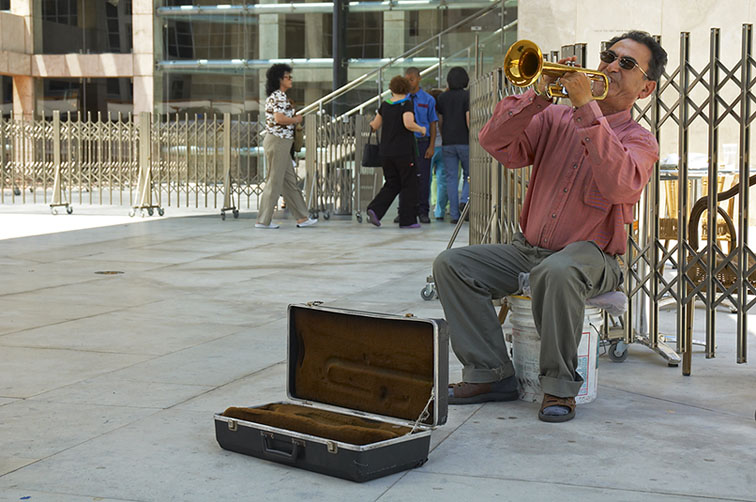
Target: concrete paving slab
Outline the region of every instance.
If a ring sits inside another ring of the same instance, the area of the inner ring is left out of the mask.
[[[73,495],[57,492],[44,492],[36,490],[19,490],[11,488],[0,494],[0,501],[12,501],[49,502],[91,502],[95,501],[100,502],[137,502],[119,498],[108,498],[96,497],[85,495],[81,496],[77,495]]]
[[[132,312],[114,311],[89,317],[2,336],[0,342],[6,346],[15,346],[49,348],[146,355],[161,355],[197,345],[238,331],[238,327],[217,323],[199,323],[188,320],[181,321],[137,314]]]
[[[76,301],[120,308],[135,306],[161,300],[183,294],[181,291],[168,291],[159,289],[158,284],[147,277],[119,275],[102,276],[104,278],[83,283],[60,286],[50,286],[40,289],[16,294],[15,298],[22,298],[37,302],[56,301],[63,299],[76,299]]]
[[[8,473],[23,467],[39,460],[34,458],[24,458],[20,456],[5,456],[5,454],[0,454],[0,476]],[[1,501],[3,496],[0,492],[0,499]]]
[[[665,502],[714,501],[733,500],[722,498],[700,497],[693,495],[670,495],[644,490],[641,485],[635,490],[623,490],[608,488],[598,488],[546,482],[527,481],[509,478],[504,475],[499,478],[483,478],[446,474],[442,475],[422,472],[415,470],[409,472],[396,483],[392,488],[379,498],[377,502],[383,502],[431,499],[438,502],[459,502],[462,494],[466,493],[477,500],[494,500],[502,502],[542,502],[546,500],[557,500],[589,502],[604,502],[608,500],[619,502],[646,502],[650,500]]]
[[[117,375],[107,374],[79,382],[34,396],[29,400],[59,403],[66,403],[111,406],[122,406],[152,408],[167,408],[215,388],[207,385],[167,384],[169,383],[136,381],[125,379]]]
[[[232,335],[136,364],[114,373],[118,377],[137,381],[197,385],[222,385],[255,372],[272,364],[286,360],[286,320],[281,320],[261,326],[254,330],[247,329]]]
[[[203,412],[209,415],[222,412],[227,408],[232,406],[247,407],[263,405],[268,403],[289,401],[286,392],[286,362],[280,362],[243,377],[196,397],[177,404],[175,408]]]
[[[216,298],[216,292],[210,292],[208,296],[186,294],[126,309],[125,312],[139,314],[151,317],[159,315],[162,319],[177,319],[202,323],[208,322],[213,323],[221,322],[227,325],[235,325],[239,326],[252,325],[257,326],[266,324],[282,317],[282,311],[263,308],[264,304],[249,292],[238,289],[235,284],[227,284],[231,298],[223,299]]]
[[[753,497],[752,487],[756,486],[756,471],[744,471],[740,466],[756,463],[756,451],[742,439],[755,435],[753,421],[689,406],[661,401],[632,393],[601,388],[599,398],[592,403],[578,406],[577,419],[564,424],[549,424],[536,420],[538,404],[519,402],[486,404],[433,452],[432,458],[421,470],[442,474],[526,480],[634,491],[640,484],[650,491],[668,494],[719,497],[749,500]],[[632,466],[631,472],[620,475],[624,466]],[[689,454],[680,455],[681,447]]]
[[[112,307],[88,303],[81,303],[65,298],[47,299],[43,302],[31,301],[31,298],[17,295],[9,295],[2,298],[3,309],[0,309],[0,335],[45,326],[53,325],[67,321],[96,315],[116,310]]]
[[[213,418],[206,413],[174,409],[164,411],[102,437],[97,438],[0,478],[0,492],[11,487],[32,487],[37,490],[107,497],[116,494],[121,498],[147,501],[238,500],[241,494],[251,500],[375,500],[395,483],[403,474],[398,474],[363,484],[354,483],[223,450],[215,441]]]
[[[155,413],[160,410],[123,406],[99,406],[25,400],[0,407],[0,432],[3,438],[3,455],[10,458],[42,459],[59,453]]]
[[[0,337],[0,396],[7,397],[26,398],[66,385],[90,378],[94,376],[130,366],[145,360],[148,356],[128,354],[102,353],[44,348],[14,347],[2,345],[2,337]]]

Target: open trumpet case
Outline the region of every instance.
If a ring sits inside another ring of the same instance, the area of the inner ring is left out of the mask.
[[[287,401],[251,407],[231,407],[214,416],[217,442],[225,449],[337,477],[362,482],[422,465],[428,458],[431,430],[447,421],[448,356],[448,331],[445,321],[331,308],[313,304],[288,306]]]

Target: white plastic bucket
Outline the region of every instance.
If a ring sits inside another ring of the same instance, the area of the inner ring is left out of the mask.
[[[510,308],[510,319],[512,326],[512,344],[513,362],[519,385],[520,399],[532,402],[541,402],[543,395],[539,379],[540,337],[536,329],[532,314],[530,297],[511,296],[507,298]],[[576,403],[587,403],[593,401],[597,395],[598,349],[599,332],[603,323],[603,317],[600,309],[586,306],[581,339],[578,349],[578,363],[577,372],[585,379],[576,398]]]

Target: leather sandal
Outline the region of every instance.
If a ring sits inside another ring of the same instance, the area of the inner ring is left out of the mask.
[[[538,416],[541,421],[555,423],[570,421],[575,415],[576,403],[574,397],[560,397],[551,395],[545,393]],[[565,414],[550,414],[544,413],[545,409],[552,406],[561,406],[569,409],[569,411]]]
[[[517,380],[515,376],[510,377],[496,382],[482,383],[476,383],[462,382],[448,385],[448,404],[471,404],[495,401],[510,401],[517,400],[519,396],[517,385]]]

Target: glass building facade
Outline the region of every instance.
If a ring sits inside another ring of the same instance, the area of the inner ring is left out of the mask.
[[[156,12],[160,28],[160,41],[156,41],[156,109],[162,113],[230,113],[257,112],[264,97],[265,71],[274,59],[293,60],[294,87],[288,94],[299,108],[333,91],[333,13],[293,13],[259,14],[239,8],[201,10],[201,6],[217,6],[219,2],[166,0]],[[456,8],[406,11],[382,10],[347,12],[345,32],[345,58],[348,63],[348,81],[369,72],[480,10],[480,1],[467,8],[460,8],[467,2],[459,1]],[[476,34],[490,34],[509,19],[516,20],[516,2],[514,8],[494,12],[445,36],[440,45],[432,42],[405,65],[426,68],[438,60],[438,56],[448,57],[461,50],[460,60],[466,64],[471,55],[467,49],[474,43]],[[376,77],[345,97],[344,107],[356,106],[377,94],[394,74],[402,72],[400,68],[384,78]],[[422,83],[427,88],[445,86],[445,76],[433,74]],[[245,2],[232,2],[228,7],[243,6]]]
[[[24,50],[40,56],[31,74],[3,76],[1,93],[3,114],[13,107],[13,85],[23,86],[23,92],[16,94],[16,111],[31,116],[58,111],[107,116],[132,111],[156,111],[160,113],[258,113],[265,98],[265,72],[275,61],[291,62],[296,85],[288,94],[299,109],[334,90],[333,4],[326,2],[279,2],[256,3],[252,0],[11,0],[0,0],[0,10],[10,10],[14,25],[33,26],[32,44],[11,44],[16,55],[15,69],[23,66]],[[460,0],[444,3],[398,0],[389,8],[383,1],[353,0],[343,16],[341,55],[344,72],[337,78],[341,84],[370,72],[425,41],[432,40],[395,66],[370,78],[341,99],[340,107],[357,106],[386,88],[388,80],[410,65],[429,70],[444,57],[444,66],[428,72],[423,81],[424,88],[445,87],[445,73],[451,65],[465,65],[471,73],[475,45],[517,18],[516,0],[507,0],[504,6],[491,0]],[[472,14],[494,5],[484,16],[465,22]],[[503,37],[498,39],[497,55],[502,54]],[[455,27],[441,37],[433,38],[450,27]],[[134,4],[142,14],[133,16]]]
[[[81,53],[85,54],[98,53],[130,53],[132,49],[131,10],[131,0],[41,0],[41,12],[39,17],[41,25],[42,53],[51,54]]]

